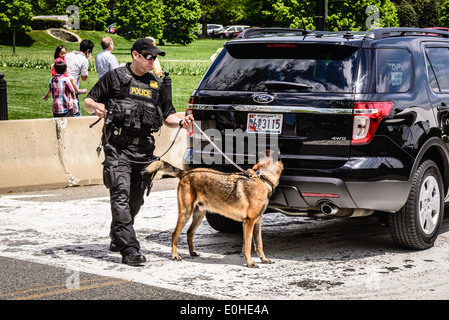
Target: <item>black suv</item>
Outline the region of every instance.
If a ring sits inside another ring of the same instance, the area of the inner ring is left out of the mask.
[[[348,217],[365,216],[380,212],[388,213],[388,222],[394,242],[406,248],[423,249],[432,246],[438,235],[444,212],[444,202],[449,186],[448,140],[449,125],[449,32],[435,30],[403,28],[379,28],[364,33],[346,32],[332,33],[306,30],[278,29],[248,29],[236,40],[226,42],[221,53],[211,65],[190,98],[188,112],[192,112],[198,124],[230,158],[243,167],[249,167],[256,161],[255,156],[260,149],[279,149],[285,167],[280,183],[270,200],[270,208],[288,215]],[[196,129],[184,158],[187,168],[208,166],[224,171],[237,171]],[[208,222],[217,230],[228,231],[234,224],[218,215],[208,214]]]

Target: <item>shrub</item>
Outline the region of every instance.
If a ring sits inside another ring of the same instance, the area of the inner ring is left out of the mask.
[[[33,19],[31,23],[31,28],[34,30],[46,30],[50,28],[63,28],[65,24],[65,21],[52,19]]]
[[[87,18],[80,18],[80,29],[83,30],[87,30],[91,31],[95,30],[96,26],[96,22],[94,20]]]
[[[15,55],[9,54],[0,54],[0,66],[5,67],[15,67],[41,69],[49,69],[54,60],[52,56],[44,56],[37,54],[19,54]],[[171,75],[177,75],[200,76],[205,73],[210,64],[210,61],[163,61],[162,59],[161,63],[163,71],[169,71]],[[93,58],[89,63],[89,71],[95,71],[95,61]]]

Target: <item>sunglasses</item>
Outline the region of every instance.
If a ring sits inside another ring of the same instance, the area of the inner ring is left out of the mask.
[[[157,57],[157,55],[153,55],[149,53],[140,53],[141,56],[150,61],[153,60],[155,60]]]

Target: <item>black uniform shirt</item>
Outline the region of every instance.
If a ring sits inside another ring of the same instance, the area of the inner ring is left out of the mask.
[[[87,96],[88,98],[92,98],[96,102],[105,104],[107,106],[109,99],[115,98],[119,95],[120,91],[120,81],[117,76],[117,73],[113,70],[108,72],[96,83]],[[168,96],[166,89],[163,85],[160,86],[158,102],[163,114],[165,120],[170,114],[177,113],[171,101]],[[154,75],[150,73],[148,73],[142,76],[138,76],[131,71],[130,67],[130,63],[127,63],[126,66],[136,80],[149,84],[151,80],[155,80],[156,79]]]

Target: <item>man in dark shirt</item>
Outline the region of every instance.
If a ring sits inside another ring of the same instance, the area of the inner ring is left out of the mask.
[[[145,189],[150,182],[142,173],[147,165],[154,159],[154,139],[151,133],[158,131],[162,123],[171,128],[181,127],[188,128],[194,120],[192,114],[181,119],[175,115],[175,110],[159,78],[150,73],[157,55],[165,55],[152,40],[140,38],[131,47],[132,62],[106,73],[95,85],[85,99],[84,106],[87,112],[94,113],[101,118],[105,118],[105,127],[103,141],[105,156],[103,176],[105,185],[110,191],[110,198],[112,215],[110,251],[119,251],[123,257],[122,262],[131,265],[141,265],[147,260],[140,252],[140,246],[133,227],[134,219],[143,204]]]

